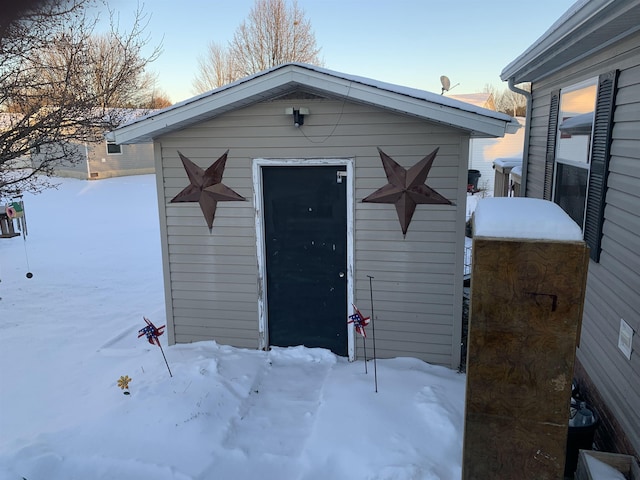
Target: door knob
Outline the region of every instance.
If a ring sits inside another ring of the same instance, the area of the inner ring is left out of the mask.
[[[340,272],[339,275],[340,278],[342,278],[346,275],[345,274],[344,272]]]

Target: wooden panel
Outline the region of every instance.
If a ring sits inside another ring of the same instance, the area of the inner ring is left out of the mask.
[[[575,349],[579,334],[588,262],[588,249],[584,243],[570,242],[540,242],[474,238],[472,280],[471,292],[471,309],[468,344],[466,411],[463,459],[463,479],[508,478],[563,479],[564,460]]]
[[[546,424],[515,417],[504,417],[471,412],[467,414],[465,426],[465,436],[471,437],[478,446],[473,454],[473,460],[465,457],[464,462],[463,479],[468,480],[491,479],[518,480],[522,479],[549,480],[563,480],[565,446],[567,431],[567,425]],[[465,443],[465,455],[471,455],[468,444]],[[533,408],[539,408],[538,404]]]
[[[631,480],[640,480],[640,467],[636,459],[630,455],[623,455],[604,452],[591,451],[589,452],[583,450],[579,452],[578,466],[576,471],[575,480],[597,480],[601,478],[596,472],[596,470],[591,471],[587,457],[589,456],[614,468],[618,471],[624,474],[625,478]]]

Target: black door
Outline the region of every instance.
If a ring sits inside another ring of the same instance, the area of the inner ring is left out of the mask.
[[[290,346],[301,345],[326,348],[339,355],[347,356],[346,229],[346,181],[338,182],[338,171],[346,171],[345,166],[301,166],[297,167],[263,167],[263,185],[269,343],[276,346]]]

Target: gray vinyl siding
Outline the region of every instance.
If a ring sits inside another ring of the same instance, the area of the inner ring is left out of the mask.
[[[67,178],[88,179],[86,157],[87,150],[85,144],[73,143],[68,148],[67,152],[71,154],[77,161],[73,163],[66,161],[62,161],[56,165],[54,172],[56,176]],[[58,144],[42,147],[43,151],[47,149],[48,153],[59,156],[62,154],[62,147]],[[45,157],[45,153],[32,153],[31,159],[35,167],[39,167]]]
[[[598,263],[590,261],[581,339],[577,355],[605,401],[621,424],[636,451],[640,451],[640,315],[640,62],[640,33],[634,36],[598,55],[584,60],[567,71],[556,74],[543,82],[533,85],[533,114],[527,188],[527,196],[542,197],[544,164],[544,144],[546,136],[546,120],[549,110],[548,98],[551,91],[615,69],[620,70],[617,91],[603,227],[602,252]],[[626,359],[617,347],[619,328],[621,317],[635,330],[631,360]]]
[[[55,175],[66,178],[89,179],[98,179],[129,175],[150,174],[155,172],[153,143],[121,145],[122,154],[107,154],[106,141],[99,142],[82,144],[78,143],[73,146],[77,153],[78,162],[74,163],[63,162],[55,167]],[[33,154],[32,159],[36,166],[42,157],[40,154]]]
[[[130,175],[147,174],[154,173],[153,143],[142,144],[121,145],[121,154],[107,154],[106,142],[102,141],[89,146],[88,164],[89,178],[96,179]]]
[[[156,147],[162,150],[158,161],[163,174],[161,199],[166,215],[162,220],[167,263],[168,323],[174,322],[172,343],[214,339],[220,343],[251,348],[258,347],[258,293],[255,212],[253,205],[252,161],[257,158],[329,158],[354,159],[355,170],[354,197],[354,258],[355,302],[363,311],[370,312],[369,275],[373,276],[376,328],[377,354],[381,357],[412,356],[434,363],[458,367],[462,297],[462,255],[468,135],[460,131],[371,107],[331,100],[307,99],[270,101],[227,113],[213,120],[158,138]],[[405,167],[410,167],[436,148],[441,147],[426,183],[458,206],[419,205],[404,240],[393,205],[362,203],[362,199],[387,182],[376,147],[380,148]],[[219,202],[211,235],[197,203],[170,204],[170,200],[189,184],[176,150],[202,167],[207,167],[229,148],[229,153],[222,182],[246,198],[246,202]],[[302,128],[296,129],[284,109],[292,106],[306,106],[311,110]]]

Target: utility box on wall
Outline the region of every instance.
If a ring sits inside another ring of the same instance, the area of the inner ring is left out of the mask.
[[[470,322],[468,339],[467,380],[463,458],[463,480],[529,478],[543,480],[563,478],[572,380],[576,346],[579,339],[589,254],[579,226],[554,203],[528,198],[487,198],[479,202],[474,217]]]

